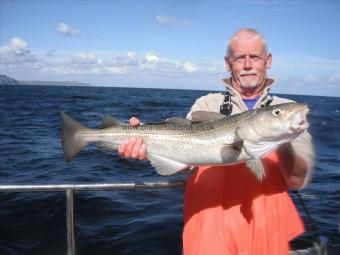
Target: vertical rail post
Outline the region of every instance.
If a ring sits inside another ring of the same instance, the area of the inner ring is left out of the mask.
[[[67,235],[67,255],[76,255],[75,246],[75,242],[74,223],[74,189],[67,189],[66,192],[66,215]]]

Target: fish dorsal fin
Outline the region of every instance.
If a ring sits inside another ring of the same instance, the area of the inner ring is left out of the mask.
[[[254,174],[255,174],[258,179],[258,180],[262,181],[265,176],[265,170],[261,160],[259,159],[251,159],[246,162],[247,167],[251,169]]]
[[[165,122],[170,124],[181,125],[188,125],[192,124],[190,120],[184,118],[178,117],[173,117],[166,119]]]
[[[105,114],[102,120],[100,125],[100,129],[108,128],[109,127],[119,126],[123,123],[122,122],[115,118],[114,118],[107,114]]]
[[[192,112],[191,117],[192,115],[192,120],[198,122],[208,122],[218,120],[226,117],[226,116],[219,113],[208,111],[194,111],[196,112]]]
[[[156,154],[149,154],[148,152],[147,158],[148,158],[158,174],[168,176],[168,175],[172,175],[181,171],[189,167],[189,166],[181,162],[176,161]]]

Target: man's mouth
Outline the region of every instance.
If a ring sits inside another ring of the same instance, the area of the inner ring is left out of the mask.
[[[258,74],[256,72],[252,71],[241,71],[240,74],[241,77],[250,77],[255,76]]]
[[[256,76],[256,74],[242,74],[241,77],[247,77]]]
[[[240,74],[243,78],[243,76],[255,76],[258,74],[256,73],[242,73]]]

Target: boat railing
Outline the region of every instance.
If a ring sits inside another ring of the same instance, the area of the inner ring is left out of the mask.
[[[0,192],[65,192],[66,196],[66,216],[67,238],[67,255],[76,255],[75,233],[74,226],[75,219],[74,214],[74,191],[102,191],[113,190],[136,189],[155,189],[176,188],[185,187],[185,181],[156,181],[154,182],[144,182],[122,183],[100,183],[78,184],[57,184],[35,185],[0,185]]]

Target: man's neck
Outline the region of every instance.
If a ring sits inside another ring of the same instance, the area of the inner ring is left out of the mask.
[[[261,96],[263,92],[263,90],[256,91],[258,90],[254,89],[250,89],[246,88],[246,89],[237,90],[243,99],[253,99]]]

